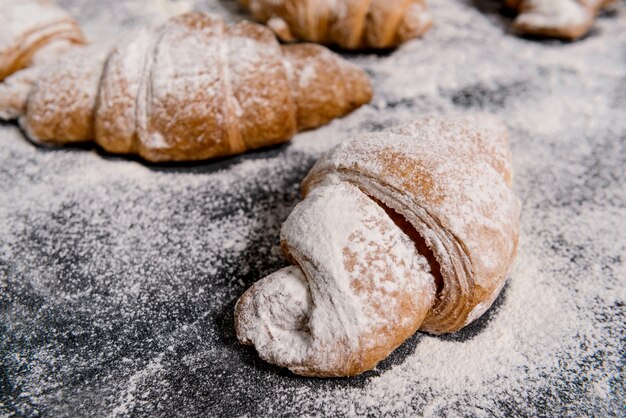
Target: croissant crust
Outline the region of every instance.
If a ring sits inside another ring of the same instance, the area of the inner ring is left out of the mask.
[[[590,31],[596,16],[600,10],[615,2],[615,0],[505,0],[505,6],[519,13],[513,25],[515,31],[521,34],[536,36],[558,38],[568,40],[575,40],[580,38]]]
[[[384,132],[363,135],[345,142],[320,159],[303,182],[303,200],[284,223],[281,233],[281,244],[292,265],[257,282],[238,301],[235,314],[237,334],[242,343],[254,345],[263,359],[301,374],[319,376],[343,376],[357,374],[372,368],[418,329],[435,334],[457,331],[482,315],[491,305],[503,287],[517,249],[520,206],[510,187],[512,179],[511,162],[506,127],[492,116],[479,114],[442,119],[430,117]]]
[[[388,48],[397,46],[406,41],[420,36],[428,30],[432,24],[425,0],[239,0],[259,22],[265,23],[284,41],[305,40],[325,44],[333,44],[348,49],[373,48]]]
[[[362,70],[321,46],[309,44],[280,46],[271,31],[261,25],[245,22],[229,26],[220,17],[199,13],[188,13],[171,19],[160,27],[138,30],[118,43],[110,50],[97,46],[73,49],[31,79],[17,73],[0,86],[0,97],[14,97],[9,101],[0,100],[0,116],[7,118],[18,117],[26,133],[35,141],[58,144],[93,140],[105,150],[113,153],[136,154],[149,161],[198,160],[240,153],[250,149],[281,143],[290,139],[296,131],[314,128],[346,114],[370,100],[372,93],[370,81]]]

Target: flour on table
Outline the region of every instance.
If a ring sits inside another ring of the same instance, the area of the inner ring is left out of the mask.
[[[129,159],[100,155],[91,148],[48,149],[31,145],[14,125],[0,124],[0,354],[9,388],[0,388],[0,415],[110,416],[317,415],[459,416],[614,415],[622,411],[626,396],[623,382],[626,258],[624,168],[626,164],[626,63],[626,10],[620,1],[613,15],[597,19],[594,32],[577,43],[531,41],[506,34],[510,23],[498,13],[499,1],[441,0],[429,2],[435,25],[424,39],[409,42],[391,54],[352,54],[347,57],[371,74],[376,94],[372,104],[319,129],[298,134],[290,144],[219,161],[192,165],[147,166]],[[239,346],[235,338],[232,316],[235,301],[253,282],[287,265],[279,247],[280,225],[300,199],[298,185],[318,157],[350,136],[411,121],[418,114],[454,114],[467,110],[483,110],[500,116],[510,128],[515,190],[523,203],[519,253],[506,287],[492,309],[466,330],[443,338],[417,333],[374,371],[354,379],[322,380],[296,378],[261,361],[253,350]],[[85,26],[91,39],[100,40],[160,19],[153,3],[136,0],[113,2],[62,0],[62,4]],[[229,20],[242,19],[228,1],[194,1],[194,8],[221,13]]]

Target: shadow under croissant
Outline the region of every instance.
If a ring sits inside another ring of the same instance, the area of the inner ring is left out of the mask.
[[[501,0],[471,0],[471,2],[475,8],[481,12],[482,14],[491,16],[496,18],[503,28],[508,28],[511,24],[516,15],[516,12],[504,6],[504,2]]]
[[[598,33],[597,29],[593,28],[576,40],[562,39],[548,38],[545,36],[529,34],[517,34],[518,37],[522,39],[539,43],[548,44],[567,44],[579,42],[593,36],[596,36]]]
[[[239,0],[218,0],[218,3],[222,5],[229,14],[231,18],[241,19],[245,19],[250,21],[254,21],[254,20],[248,10],[240,4]]]
[[[195,161],[150,162],[142,158],[135,154],[116,154],[108,152],[92,141],[70,143],[62,145],[39,143],[30,139],[20,126],[19,128],[26,141],[39,151],[46,153],[81,151],[79,152],[91,151],[97,153],[101,158],[111,161],[133,161],[141,164],[151,170],[158,172],[204,174],[227,169],[249,158],[260,159],[269,159],[274,158],[283,153],[290,145],[290,141],[283,143],[253,149],[240,154]],[[16,124],[9,122],[0,122],[0,126],[16,126]],[[307,166],[309,169],[313,164],[313,160]],[[305,171],[300,178],[304,177]]]

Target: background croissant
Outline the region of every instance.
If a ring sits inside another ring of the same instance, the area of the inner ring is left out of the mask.
[[[264,360],[290,369],[297,374],[319,376],[350,376],[369,370],[419,329],[436,334],[454,332],[480,317],[491,305],[503,287],[517,250],[520,204],[511,189],[511,162],[506,126],[492,117],[481,114],[448,119],[428,118],[384,132],[363,135],[345,142],[318,161],[302,184],[304,200],[299,203],[282,226],[281,245],[292,265],[262,279],[245,292],[236,305],[235,316],[237,336],[242,343],[254,345]]]
[[[74,46],[86,43],[79,25],[62,10],[47,0],[0,0],[0,81],[19,70],[35,65],[52,61]]]
[[[394,47],[406,41],[420,36],[428,30],[432,24],[425,0],[249,0],[239,0],[243,5],[247,7],[255,18],[271,27],[283,41],[304,40],[325,44],[334,44],[347,49],[370,48],[385,48]]]
[[[591,29],[595,17],[599,11],[616,0],[505,0],[505,6],[520,13],[514,23],[514,29],[521,34],[552,37],[573,40],[580,38]]]
[[[38,142],[63,143],[94,140],[105,150],[115,153],[135,153],[150,161],[196,160],[239,153],[249,149],[285,142],[297,131],[316,127],[345,114],[370,100],[372,93],[369,80],[364,72],[323,47],[309,44],[280,46],[271,31],[260,25],[244,22],[229,27],[221,18],[199,13],[189,13],[171,19],[158,29],[144,29],[121,41],[111,50],[96,46],[75,49],[35,75],[17,73],[0,85],[0,117],[18,118],[27,135]]]

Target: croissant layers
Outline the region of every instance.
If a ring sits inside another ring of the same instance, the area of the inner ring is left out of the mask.
[[[0,0],[0,81],[18,71],[28,67],[52,61],[74,46],[84,44],[85,38],[77,23],[62,10],[46,0]]]
[[[432,23],[425,0],[240,0],[240,3],[249,9],[255,19],[268,25],[283,41],[290,42],[298,39],[325,44],[333,44],[348,49],[375,48],[387,48],[394,47],[408,40],[421,36],[431,27]]]
[[[58,144],[94,140],[105,150],[114,153],[137,154],[149,161],[197,160],[240,153],[246,150],[288,141],[298,130],[314,128],[346,114],[370,100],[372,92],[369,80],[364,72],[323,47],[310,44],[280,46],[271,31],[261,25],[244,22],[229,26],[221,18],[200,13],[189,13],[171,19],[159,28],[142,30],[121,41],[111,51],[95,46],[75,49],[42,70],[27,94],[19,72],[0,86],[0,115],[18,118],[28,136],[38,142]],[[14,97],[12,102],[3,102],[2,97]]]
[[[517,250],[520,204],[511,189],[512,174],[507,129],[501,122],[488,115],[479,114],[445,119],[430,117],[383,132],[362,135],[345,142],[319,160],[302,183],[304,200],[298,204],[282,226],[281,245],[292,265],[270,275],[255,284],[242,295],[235,308],[236,333],[241,343],[254,345],[262,359],[302,375],[315,376],[351,376],[370,370],[419,329],[434,334],[455,332],[480,317],[491,305],[504,285]]]

